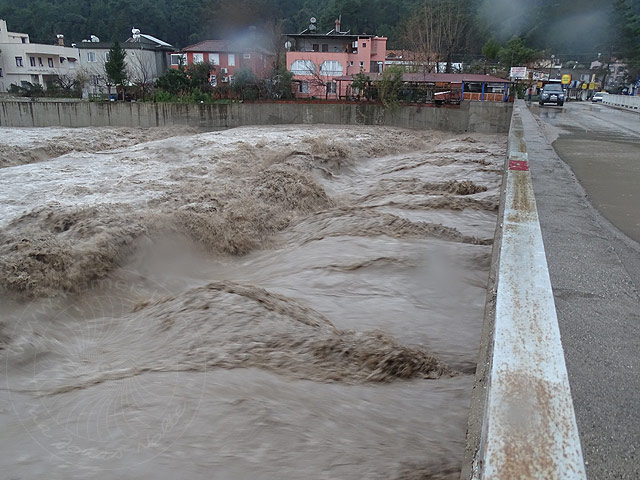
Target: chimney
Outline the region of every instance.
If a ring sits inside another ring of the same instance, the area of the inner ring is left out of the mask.
[[[335,20],[335,33],[342,33],[340,32],[341,24],[341,14],[339,18]]]
[[[64,46],[64,35],[62,34],[58,34],[56,35],[57,39],[57,45],[60,46]]]

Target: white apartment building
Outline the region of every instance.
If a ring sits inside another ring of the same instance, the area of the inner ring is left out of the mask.
[[[31,43],[28,34],[8,31],[6,21],[0,18],[0,92],[7,92],[12,84],[23,86],[28,82],[32,84],[40,84],[46,89],[49,84],[61,76],[75,77],[79,56],[77,48],[65,47],[62,35],[58,36],[57,43],[52,45]]]
[[[121,48],[126,52],[125,63],[129,84],[153,84],[157,78],[169,68],[169,52],[175,50],[173,46],[157,38],[147,34],[143,34],[135,27],[132,31],[132,37],[120,43]],[[90,95],[99,95],[107,93],[108,91],[115,92],[115,88],[109,89],[105,68],[105,64],[109,58],[109,51],[113,46],[113,42],[103,42],[98,38],[92,35],[91,40],[85,40],[78,44],[79,52],[79,62],[82,69],[88,76],[88,83],[85,87],[85,91]]]

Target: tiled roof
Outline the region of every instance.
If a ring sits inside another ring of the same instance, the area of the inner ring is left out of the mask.
[[[207,40],[188,46],[182,49],[183,52],[208,52],[212,53],[225,52],[231,53],[248,52],[258,52],[270,55],[274,54],[260,45],[244,45],[224,40]]]

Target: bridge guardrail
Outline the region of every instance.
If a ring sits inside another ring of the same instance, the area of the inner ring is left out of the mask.
[[[613,94],[604,95],[602,103],[605,105],[607,105],[633,110],[640,111],[640,96],[617,95]]]

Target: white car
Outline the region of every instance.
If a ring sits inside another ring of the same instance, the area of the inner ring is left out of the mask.
[[[602,102],[605,94],[606,95],[608,94],[605,92],[597,92],[592,96],[591,100],[593,103]]]

